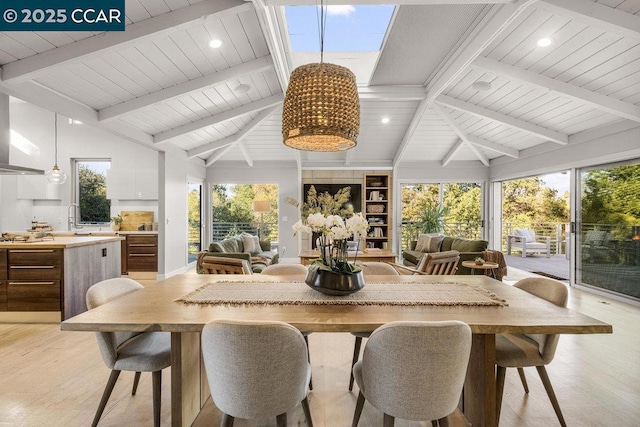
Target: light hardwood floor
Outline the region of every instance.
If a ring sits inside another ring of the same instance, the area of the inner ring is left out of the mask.
[[[90,424],[109,374],[101,359],[93,333],[62,332],[56,324],[0,324],[0,426],[85,426]],[[547,369],[569,426],[640,426],[640,308],[571,288],[569,307],[614,325],[614,333],[610,335],[563,335],[555,358]],[[309,337],[313,370],[314,389],[310,394],[310,405],[315,426],[350,426],[357,394],[347,391],[351,356],[354,338],[348,334],[316,334]],[[526,369],[531,393],[524,394],[516,372],[508,370],[501,418],[501,426],[548,426],[559,425],[535,369]],[[123,373],[117,383],[100,425],[115,426],[152,425],[151,374],[143,375],[137,395],[130,396],[133,373]],[[162,425],[170,425],[170,372],[168,368],[163,374],[162,403]],[[219,425],[220,415],[210,401],[194,425]],[[360,426],[382,426],[382,413],[365,404]],[[236,426],[275,426],[275,420],[237,420]],[[299,405],[289,415],[289,425],[305,425],[302,411]],[[397,426],[430,426],[430,424],[398,420]]]

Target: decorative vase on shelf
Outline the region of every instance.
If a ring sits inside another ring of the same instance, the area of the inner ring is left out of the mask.
[[[309,268],[305,283],[315,290],[325,294],[337,296],[342,296],[351,294],[360,290],[365,286],[364,277],[362,271],[350,273],[345,273],[326,270],[313,266]]]
[[[120,224],[111,224],[111,227],[112,231],[119,231],[120,229]]]

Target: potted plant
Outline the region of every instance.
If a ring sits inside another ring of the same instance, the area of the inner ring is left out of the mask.
[[[486,262],[485,261],[482,257],[476,257],[474,262],[475,262],[476,265],[482,265]]]
[[[418,223],[421,232],[426,233],[439,233],[444,231],[444,220],[449,212],[447,208],[439,204],[428,202],[425,206],[420,216]]]
[[[113,231],[119,231],[121,226],[121,224],[123,221],[123,219],[119,213],[117,216],[111,217],[111,227]]]

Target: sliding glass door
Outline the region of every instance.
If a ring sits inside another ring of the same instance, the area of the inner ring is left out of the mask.
[[[580,170],[580,193],[577,228],[576,273],[577,283],[609,292],[613,292],[640,300],[640,160],[620,164],[606,165]]]
[[[197,258],[197,254],[201,251],[202,241],[202,225],[201,221],[202,215],[202,182],[190,182],[188,184],[188,238],[187,261],[188,263],[195,262]]]

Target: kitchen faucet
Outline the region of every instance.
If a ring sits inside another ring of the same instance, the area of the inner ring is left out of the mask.
[[[76,210],[74,209],[72,215],[72,208],[74,207],[77,209],[79,207],[77,203],[71,203],[68,207],[68,231],[72,231],[76,218]],[[80,226],[76,226],[76,228],[83,228]]]

